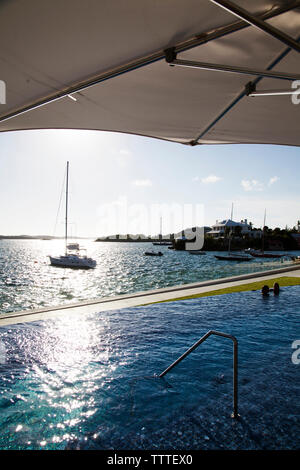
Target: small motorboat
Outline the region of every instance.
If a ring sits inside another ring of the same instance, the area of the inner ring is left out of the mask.
[[[144,253],[144,255],[149,256],[163,256],[163,253],[159,251],[160,252],[148,251]]]
[[[161,241],[157,242],[153,242],[152,244],[155,246],[171,246],[172,244],[172,242],[164,241]]]
[[[189,250],[189,252],[188,250],[189,254],[194,255],[206,255],[206,252],[199,250]]]

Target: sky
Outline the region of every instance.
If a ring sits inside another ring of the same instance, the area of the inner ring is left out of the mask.
[[[161,216],[163,233],[175,232],[190,226],[210,226],[216,222],[230,217],[233,204],[233,219],[237,221],[246,219],[258,227],[262,227],[266,209],[266,224],[270,227],[293,227],[300,218],[299,176],[300,172],[299,148],[294,147],[259,145],[202,145],[194,147],[137,136],[96,131],[48,130],[35,130],[0,133],[0,235],[64,235],[64,181],[66,162],[70,161],[69,198],[69,231],[72,236],[95,237],[119,233],[141,233],[153,235],[159,233]]]

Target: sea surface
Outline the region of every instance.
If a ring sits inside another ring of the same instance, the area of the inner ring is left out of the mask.
[[[150,243],[126,243],[96,242],[92,240],[85,240],[81,242],[87,250],[87,255],[96,259],[97,263],[96,269],[87,271],[53,267],[49,263],[48,255],[61,255],[64,251],[64,242],[60,240],[0,240],[0,314],[10,312],[77,302],[81,301],[166,287],[208,280],[288,266],[290,262],[286,260],[254,259],[249,262],[232,262],[220,261],[215,258],[212,251],[203,256],[190,255],[186,252],[170,250],[164,246],[160,247],[154,246]],[[164,255],[160,257],[148,257],[144,255],[145,251],[151,250],[162,251]],[[300,252],[292,252],[297,256]]]

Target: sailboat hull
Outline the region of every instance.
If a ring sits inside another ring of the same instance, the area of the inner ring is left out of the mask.
[[[252,250],[248,250],[248,252],[251,256],[255,257],[266,258],[280,258],[284,256],[283,254],[278,254],[268,253]]]
[[[221,256],[223,255],[215,255],[215,258],[220,260],[235,261],[252,261],[250,260],[254,258],[243,256],[227,255]]]

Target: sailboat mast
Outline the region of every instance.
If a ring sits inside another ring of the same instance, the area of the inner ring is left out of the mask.
[[[67,248],[68,230],[68,196],[69,172],[69,161],[67,161],[66,180],[66,202],[65,221],[65,252],[67,256]]]
[[[160,240],[162,240],[162,217],[160,217]]]

